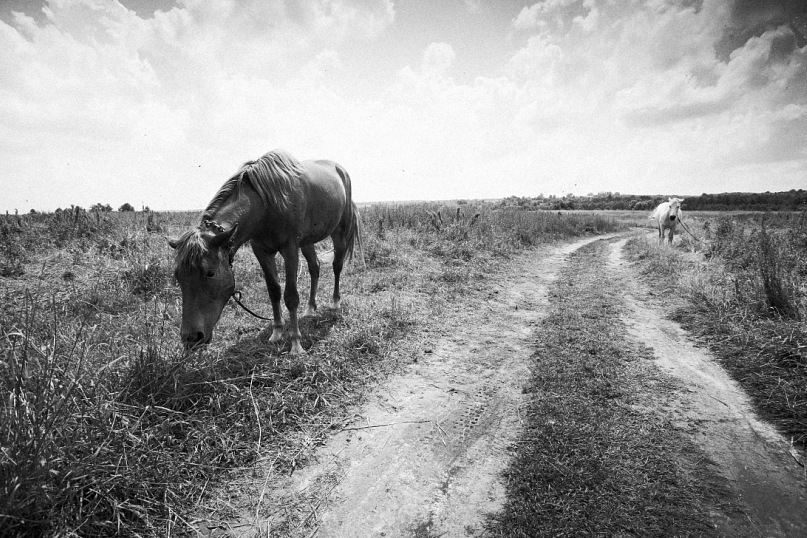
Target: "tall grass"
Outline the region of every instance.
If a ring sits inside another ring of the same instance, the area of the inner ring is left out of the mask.
[[[362,209],[362,218],[367,232],[383,239],[385,232],[398,228],[408,228],[418,233],[423,243],[429,242],[438,254],[466,258],[476,253],[506,256],[518,250],[571,237],[611,232],[621,228],[620,224],[613,218],[601,213],[560,213],[548,211],[527,211],[509,207],[504,208],[488,203],[459,202],[455,203],[424,202],[404,204],[376,204]]]
[[[666,288],[674,290],[688,300],[689,306],[677,310],[676,319],[703,340],[750,395],[763,415],[777,425],[782,432],[802,445],[807,444],[807,329],[804,324],[807,310],[807,217],[797,213],[748,218],[726,217],[701,222],[699,232],[703,239],[695,255],[680,248],[657,249],[652,241],[633,241],[628,244],[633,257],[655,281],[662,279]]]
[[[373,205],[362,209],[366,272],[356,262],[344,277],[344,309],[301,322],[307,355],[297,359],[287,355],[288,346],[269,345],[264,324],[228,308],[219,324],[214,344],[206,351],[188,356],[179,347],[178,329],[181,300],[171,276],[171,252],[163,239],[196,224],[197,214],[89,213],[74,209],[60,213],[1,218],[0,292],[0,467],[0,534],[16,536],[99,536],[118,535],[163,536],[178,528],[188,531],[217,484],[271,457],[274,468],[289,471],[304,462],[311,445],[349,417],[347,410],[371,384],[410,360],[404,339],[435,306],[446,286],[459,291],[475,267],[532,245],[571,236],[615,230],[615,222],[595,215],[562,216],[552,213],[499,211],[486,204],[463,204],[461,212],[437,204]],[[255,261],[246,250],[236,257],[235,278],[255,306],[267,310],[265,286]],[[427,211],[439,211],[443,220],[439,230],[431,224]],[[327,289],[329,272],[323,271],[322,289]]]

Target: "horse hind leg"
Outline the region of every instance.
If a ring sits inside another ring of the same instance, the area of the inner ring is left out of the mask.
[[[320,272],[320,265],[316,253],[314,245],[309,245],[301,248],[302,253],[307,262],[311,283],[309,298],[306,310],[301,316],[304,317],[315,316],[317,311],[316,296]]]
[[[347,251],[347,245],[345,239],[338,232],[332,236],[334,248],[334,257],[332,266],[334,275],[334,285],[332,305],[332,309],[339,309],[341,305],[340,286],[340,281],[341,273],[343,269],[345,256]]]

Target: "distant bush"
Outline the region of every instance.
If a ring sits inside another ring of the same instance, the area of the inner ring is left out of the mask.
[[[577,195],[568,194],[562,197],[540,195],[534,198],[512,196],[497,202],[501,207],[536,208],[552,210],[625,210],[647,211],[652,210],[660,203],[666,201],[670,195],[639,195],[605,192],[597,194]],[[686,199],[684,206],[685,210],[714,211],[796,211],[807,209],[807,190],[796,189],[785,192],[702,194],[698,196],[671,193]]]

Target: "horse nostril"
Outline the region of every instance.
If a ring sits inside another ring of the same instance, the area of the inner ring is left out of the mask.
[[[674,221],[676,218],[676,216],[672,215],[670,216],[670,220]]]
[[[196,347],[203,343],[205,338],[203,332],[199,331],[189,333],[184,337],[185,349],[191,349]]]

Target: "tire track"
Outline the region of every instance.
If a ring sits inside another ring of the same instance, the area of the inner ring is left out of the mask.
[[[498,510],[505,497],[499,474],[510,459],[508,448],[521,431],[519,411],[523,401],[522,384],[528,378],[532,331],[546,310],[548,287],[570,253],[600,236],[569,244],[525,253],[508,262],[487,289],[481,289],[452,303],[431,333],[433,339],[422,356],[404,374],[390,379],[359,412],[360,418],[351,427],[333,436],[316,454],[316,463],[296,472],[283,488],[289,498],[318,499],[308,521],[290,535],[327,537],[480,536],[486,514]],[[259,527],[241,528],[248,535]]]
[[[689,425],[695,442],[717,463],[722,473],[730,480],[745,505],[750,527],[737,528],[736,522],[724,521],[723,533],[728,536],[807,537],[807,491],[804,472],[788,456],[789,444],[772,426],[758,418],[752,408],[749,398],[707,350],[694,345],[679,325],[665,318],[665,313],[631,275],[622,256],[622,250],[627,238],[611,244],[609,271],[622,275],[627,285],[624,298],[628,313],[624,320],[632,338],[650,347],[653,351],[661,368],[684,383],[687,391],[679,406],[669,410],[678,421]]]

